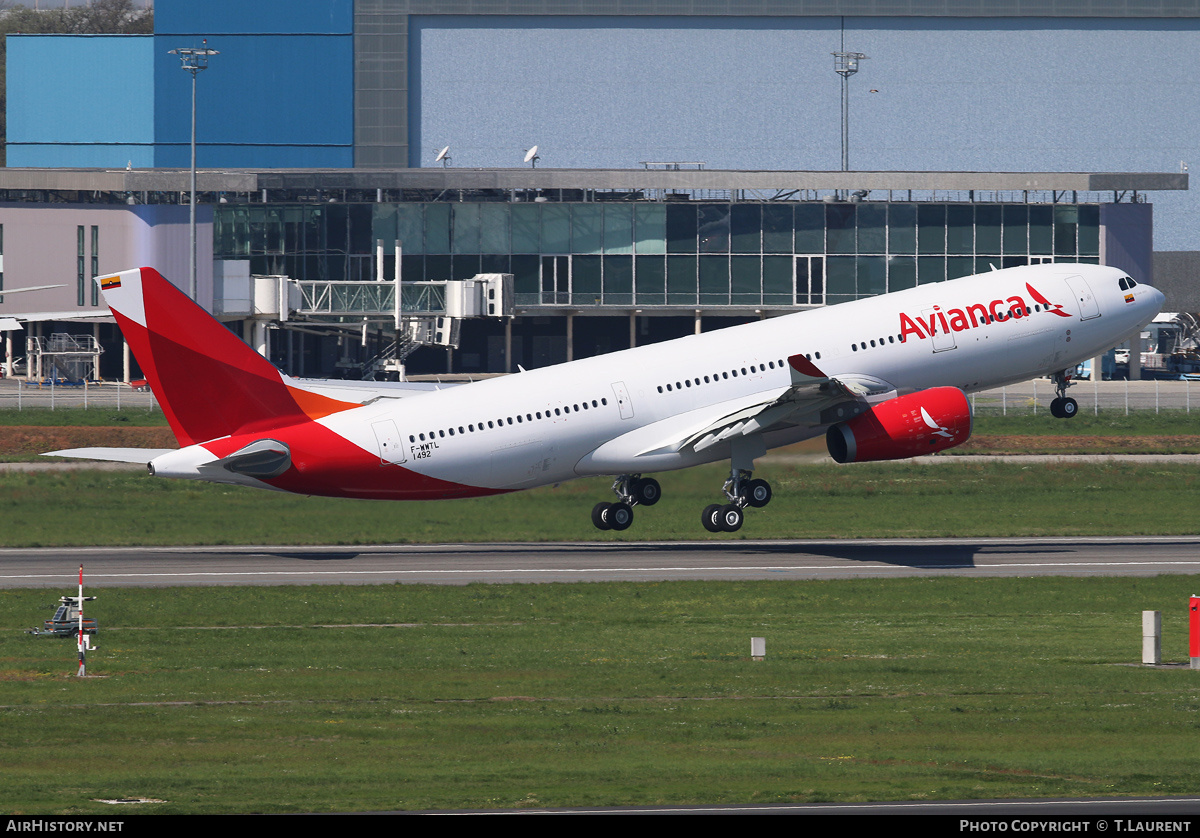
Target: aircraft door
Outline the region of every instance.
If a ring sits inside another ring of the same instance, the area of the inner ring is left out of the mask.
[[[396,425],[393,420],[382,420],[371,424],[377,441],[381,466],[404,463],[407,459],[404,446]]]
[[[929,328],[932,334],[932,351],[936,353],[957,348],[954,333],[943,326],[945,318],[941,311],[927,309],[922,312],[924,321],[929,324]]]
[[[1079,309],[1079,315],[1081,322],[1100,316],[1098,303],[1086,280],[1080,275],[1066,277],[1066,282],[1073,294]]]
[[[629,419],[634,416],[634,412],[627,388],[624,382],[615,382],[611,384],[618,405],[621,419]]]

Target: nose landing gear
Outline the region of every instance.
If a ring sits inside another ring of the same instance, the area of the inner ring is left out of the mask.
[[[1055,387],[1057,397],[1052,401],[1050,407],[1051,415],[1056,418],[1065,419],[1074,418],[1078,411],[1078,405],[1075,399],[1066,396],[1067,388],[1072,385],[1071,374],[1072,370],[1055,373],[1052,377]]]

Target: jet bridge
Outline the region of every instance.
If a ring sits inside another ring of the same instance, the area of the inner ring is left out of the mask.
[[[218,263],[213,313],[224,319],[243,319],[251,322],[253,334],[246,338],[264,357],[269,354],[268,329],[282,327],[313,331],[352,333],[360,337],[364,347],[370,331],[381,331],[393,339],[361,367],[364,379],[380,372],[394,372],[403,377],[403,360],[420,346],[434,345],[457,349],[462,319],[485,317],[512,317],[514,311],[513,274],[479,274],[471,279],[409,282],[386,281],[295,280],[285,276],[253,276],[237,270],[249,263]],[[361,366],[347,361],[346,366]]]

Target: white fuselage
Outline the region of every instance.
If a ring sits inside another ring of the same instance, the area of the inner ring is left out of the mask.
[[[386,398],[318,420],[328,429],[388,462],[441,481],[493,490],[512,490],[559,482],[582,475],[654,472],[730,458],[730,444],[716,444],[698,453],[677,443],[718,416],[757,403],[794,383],[787,358],[801,354],[830,378],[864,377],[883,384],[880,399],[945,385],[971,392],[1058,372],[1097,355],[1134,334],[1158,312],[1164,297],[1151,286],[1118,287],[1123,271],[1095,265],[1053,264],[1015,268],[936,284],[399,399]],[[762,435],[767,448],[822,434],[827,423],[772,426]]]

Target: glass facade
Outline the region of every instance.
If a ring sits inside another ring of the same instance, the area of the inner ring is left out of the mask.
[[[225,204],[215,206],[214,254],[217,259],[250,259],[252,274],[284,274],[296,279],[369,280],[375,277],[375,241],[384,240],[386,277],[394,276],[393,242],[402,243],[402,277],[407,280],[466,279],[483,272],[513,273],[518,307],[625,308],[779,308],[833,304],[999,268],[1042,261],[1100,262],[1100,206],[1096,204],[889,202],[720,202],[669,200],[662,202],[497,202]]]

